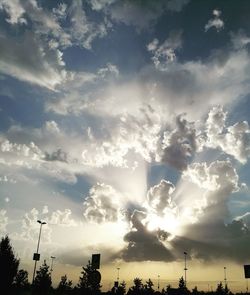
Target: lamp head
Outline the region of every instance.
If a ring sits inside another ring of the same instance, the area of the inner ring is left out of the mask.
[[[42,222],[41,220],[37,220],[37,222],[43,225],[47,223],[46,222]]]

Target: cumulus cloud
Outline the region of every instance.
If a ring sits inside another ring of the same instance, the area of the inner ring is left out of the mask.
[[[36,241],[38,237],[39,225],[41,225],[37,223],[37,220],[39,220],[40,214],[39,212],[35,207],[28,212],[26,212],[22,220],[21,231],[17,233],[13,234],[13,238],[20,240],[35,241]],[[44,225],[43,226],[43,240],[46,244],[51,242],[51,238],[52,230],[48,224]]]
[[[53,226],[58,226],[63,228],[68,227],[73,227],[77,226],[77,222],[72,218],[72,211],[69,209],[64,209],[64,211],[60,210],[59,209],[51,212],[46,204],[40,212],[38,209],[34,208],[29,211],[25,213],[22,219],[21,231],[17,233],[13,233],[13,238],[16,240],[37,241],[39,228],[40,224],[38,224],[37,219],[47,223],[43,225],[42,231],[43,242],[49,245],[52,241],[52,236]]]
[[[72,212],[70,209],[65,209],[64,211],[58,210],[54,211],[51,213],[51,217],[48,219],[48,223],[53,225],[57,225],[65,227],[68,227],[77,226],[77,224],[75,220],[71,218]]]
[[[168,65],[176,60],[176,56],[175,51],[181,48],[182,44],[182,38],[181,40],[182,31],[172,31],[167,39],[161,44],[159,44],[159,40],[155,39],[150,43],[147,46],[148,51],[153,53],[151,54],[153,54],[152,60],[156,68],[160,70],[165,70],[168,66]]]
[[[22,6],[20,1],[18,0],[11,1],[5,0],[0,0],[0,10],[4,10],[7,12],[8,16],[9,17],[5,20],[11,24],[18,24],[16,23],[26,24],[27,22],[25,18],[23,18],[23,15],[25,12],[24,8]]]
[[[197,132],[195,128],[194,123],[188,121],[181,116],[177,116],[176,121],[176,129],[170,131],[166,131],[163,133],[163,137],[161,149],[159,153],[159,157],[158,161],[169,164],[179,170],[183,170],[187,167],[188,161],[195,154],[199,147],[198,141],[198,137]]]
[[[147,200],[148,204],[158,215],[162,215],[167,206],[168,207],[170,208],[175,206],[172,201],[171,195],[173,192],[175,188],[173,184],[169,181],[161,180],[161,182],[153,187],[150,188],[147,194]]]
[[[222,19],[220,17],[221,13],[222,12],[216,9],[214,10],[213,11],[213,18],[209,20],[207,24],[205,26],[205,32],[206,32],[213,27],[218,31],[216,32],[218,32],[224,28],[224,23]]]
[[[206,127],[207,139],[206,145],[211,148],[218,148],[229,155],[233,156],[236,159],[242,163],[245,164],[250,155],[250,128],[248,122],[244,121],[242,122],[238,122],[231,126],[226,126],[226,122],[227,114],[220,105],[212,108],[208,115],[206,123]]]
[[[132,214],[130,218],[131,224],[131,231],[127,233],[124,237],[124,241],[128,243],[127,246],[118,254],[126,261],[145,261],[149,260],[158,261],[170,261],[174,260],[172,253],[168,250],[160,240],[160,237],[162,237],[162,233],[159,231],[153,231],[149,232],[146,227],[142,222],[142,219],[145,218],[145,213],[137,210],[135,210]]]
[[[68,12],[70,16],[70,20],[72,24],[71,29],[70,27],[70,32],[75,44],[77,44],[86,48],[87,49],[91,49],[92,43],[94,39],[98,37],[101,38],[107,35],[107,31],[108,27],[106,23],[104,22],[97,24],[94,22],[89,21],[84,10],[82,6],[82,2],[81,0],[77,0],[73,2],[72,3],[70,7],[69,6]]]
[[[237,173],[235,168],[233,167],[231,162],[228,160],[226,161],[217,161],[213,162],[209,165],[206,163],[194,163],[188,166],[187,170],[183,172],[183,177],[198,185],[199,187],[204,189],[208,191],[221,191],[225,189],[228,193],[228,194],[232,192],[236,192],[240,189],[239,184],[239,177]]]
[[[122,200],[120,195],[110,186],[102,183],[98,183],[90,189],[89,194],[86,198],[83,204],[84,211],[83,215],[87,220],[99,223],[106,222],[116,222],[120,218],[121,214],[122,205],[121,204]]]

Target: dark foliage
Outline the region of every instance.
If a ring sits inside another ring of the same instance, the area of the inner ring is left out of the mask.
[[[46,261],[45,260],[43,264],[36,273],[36,276],[34,281],[33,292],[35,294],[44,295],[49,294],[52,282],[51,279],[51,275],[49,271],[49,267],[46,263]]]
[[[16,258],[8,236],[7,235],[1,239],[0,246],[0,264],[2,271],[1,270],[0,283],[0,293],[3,294],[10,294],[13,284],[15,278],[17,274],[19,263],[19,259]]]

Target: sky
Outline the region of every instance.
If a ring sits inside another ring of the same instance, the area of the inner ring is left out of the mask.
[[[224,280],[224,267],[226,267],[229,286],[232,290],[245,290],[243,264],[249,264],[250,226],[249,164],[250,150],[250,58],[250,4],[248,0],[233,1],[164,0],[76,0],[72,1],[26,0],[0,0],[0,235],[8,234],[23,267],[29,271],[30,279],[33,269],[32,257],[37,245],[39,229],[38,219],[47,222],[43,226],[40,246],[41,260],[38,265],[45,259],[50,264],[50,256],[55,256],[53,276],[55,286],[64,273],[77,284],[81,269],[94,253],[101,253],[102,286],[107,289],[117,277],[117,268],[120,267],[120,279],[130,282],[135,276],[156,281],[159,275],[162,288],[170,281],[174,285],[184,273],[184,250],[187,254],[187,281],[190,288],[195,284],[201,289],[216,288],[217,283]]]

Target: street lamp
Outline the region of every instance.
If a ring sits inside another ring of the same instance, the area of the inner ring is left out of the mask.
[[[225,287],[226,289],[227,284],[227,280],[226,271],[226,267],[224,267],[224,277]]]
[[[53,270],[53,262],[56,257],[52,256],[51,257],[51,266],[50,270],[51,274]]]
[[[41,260],[40,259],[40,254],[38,253],[39,249],[41,234],[42,226],[46,224],[46,222],[42,222],[41,220],[37,220],[37,221],[40,225],[40,228],[38,240],[37,249],[36,253],[34,253],[33,258],[33,260],[35,260],[33,275],[32,284],[34,284],[34,281],[36,269],[37,261]]]
[[[160,275],[158,275],[158,290],[159,292],[160,284],[159,286],[159,281]]]
[[[120,268],[118,266],[117,271],[117,276],[118,286],[119,284],[119,274]]]
[[[184,274],[185,286],[186,288],[187,280],[187,274],[186,276],[187,272],[188,268],[187,270],[186,260],[187,252],[184,252]]]

